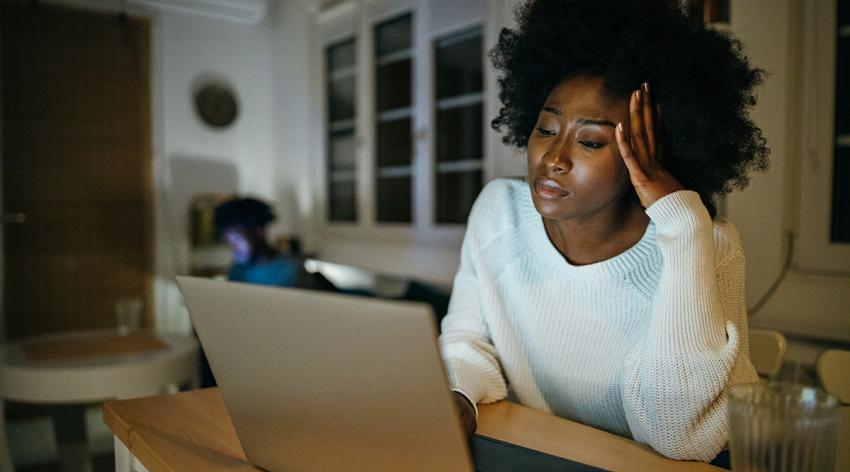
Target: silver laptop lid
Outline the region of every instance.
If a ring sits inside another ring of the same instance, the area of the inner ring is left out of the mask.
[[[283,288],[264,287],[190,277],[176,278],[245,453],[251,462],[270,471],[471,471],[472,466],[437,348],[434,319],[429,305]]]

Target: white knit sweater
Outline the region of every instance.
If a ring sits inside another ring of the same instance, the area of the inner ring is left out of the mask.
[[[501,179],[486,185],[471,212],[447,316],[442,321],[441,348],[451,386],[476,403],[489,403],[505,398],[509,388],[521,404],[641,441],[670,458],[710,461],[725,445],[729,434],[724,390],[733,384],[758,379],[749,359],[744,286],[744,258],[737,232],[729,222],[713,221],[695,191],[679,191],[662,198],[646,210],[652,220],[639,243],[609,260],[582,266],[571,265],[550,242],[525,181]]]

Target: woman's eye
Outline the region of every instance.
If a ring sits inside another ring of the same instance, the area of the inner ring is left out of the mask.
[[[537,127],[536,129],[538,133],[544,136],[554,136],[556,133],[552,130],[542,127]]]
[[[593,149],[597,149],[602,148],[604,144],[600,142],[591,141],[585,140],[579,141],[579,143],[587,148]]]

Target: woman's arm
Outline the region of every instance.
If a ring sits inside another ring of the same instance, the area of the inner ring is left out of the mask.
[[[695,192],[679,191],[662,198],[646,210],[656,226],[657,240],[663,259],[663,267],[651,306],[650,320],[646,333],[626,359],[623,401],[628,423],[635,439],[648,444],[670,458],[710,461],[727,444],[728,432],[725,391],[732,384],[758,380],[749,359],[747,345],[747,325],[744,286],[744,257],[736,234],[731,226],[721,227],[715,244],[714,227],[706,209]]]
[[[483,314],[479,298],[480,290],[475,264],[474,209],[461,251],[461,261],[453,286],[448,312],[441,325],[440,346],[451,388],[466,397],[474,405],[478,403],[490,403],[504,398],[507,393],[506,384],[502,374],[496,350],[492,343],[488,327]]]
[[[648,330],[626,358],[623,392],[624,410],[633,437],[671,458],[710,461],[727,444],[728,432],[725,393],[729,385],[758,379],[749,359],[747,345],[747,324],[744,290],[744,259],[737,234],[731,227],[720,229],[715,246],[714,226],[708,212],[696,192],[682,190],[682,186],[662,165],[662,149],[656,139],[658,111],[652,101],[647,83],[631,95],[628,131],[622,122],[616,128],[617,143],[636,193],[656,227],[656,237],[663,261],[661,275],[652,300]]]

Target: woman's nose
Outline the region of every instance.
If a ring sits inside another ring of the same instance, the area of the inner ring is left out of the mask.
[[[569,155],[568,145],[559,143],[545,153],[544,158],[545,164],[550,173],[561,175],[568,173],[572,169],[572,164]]]

